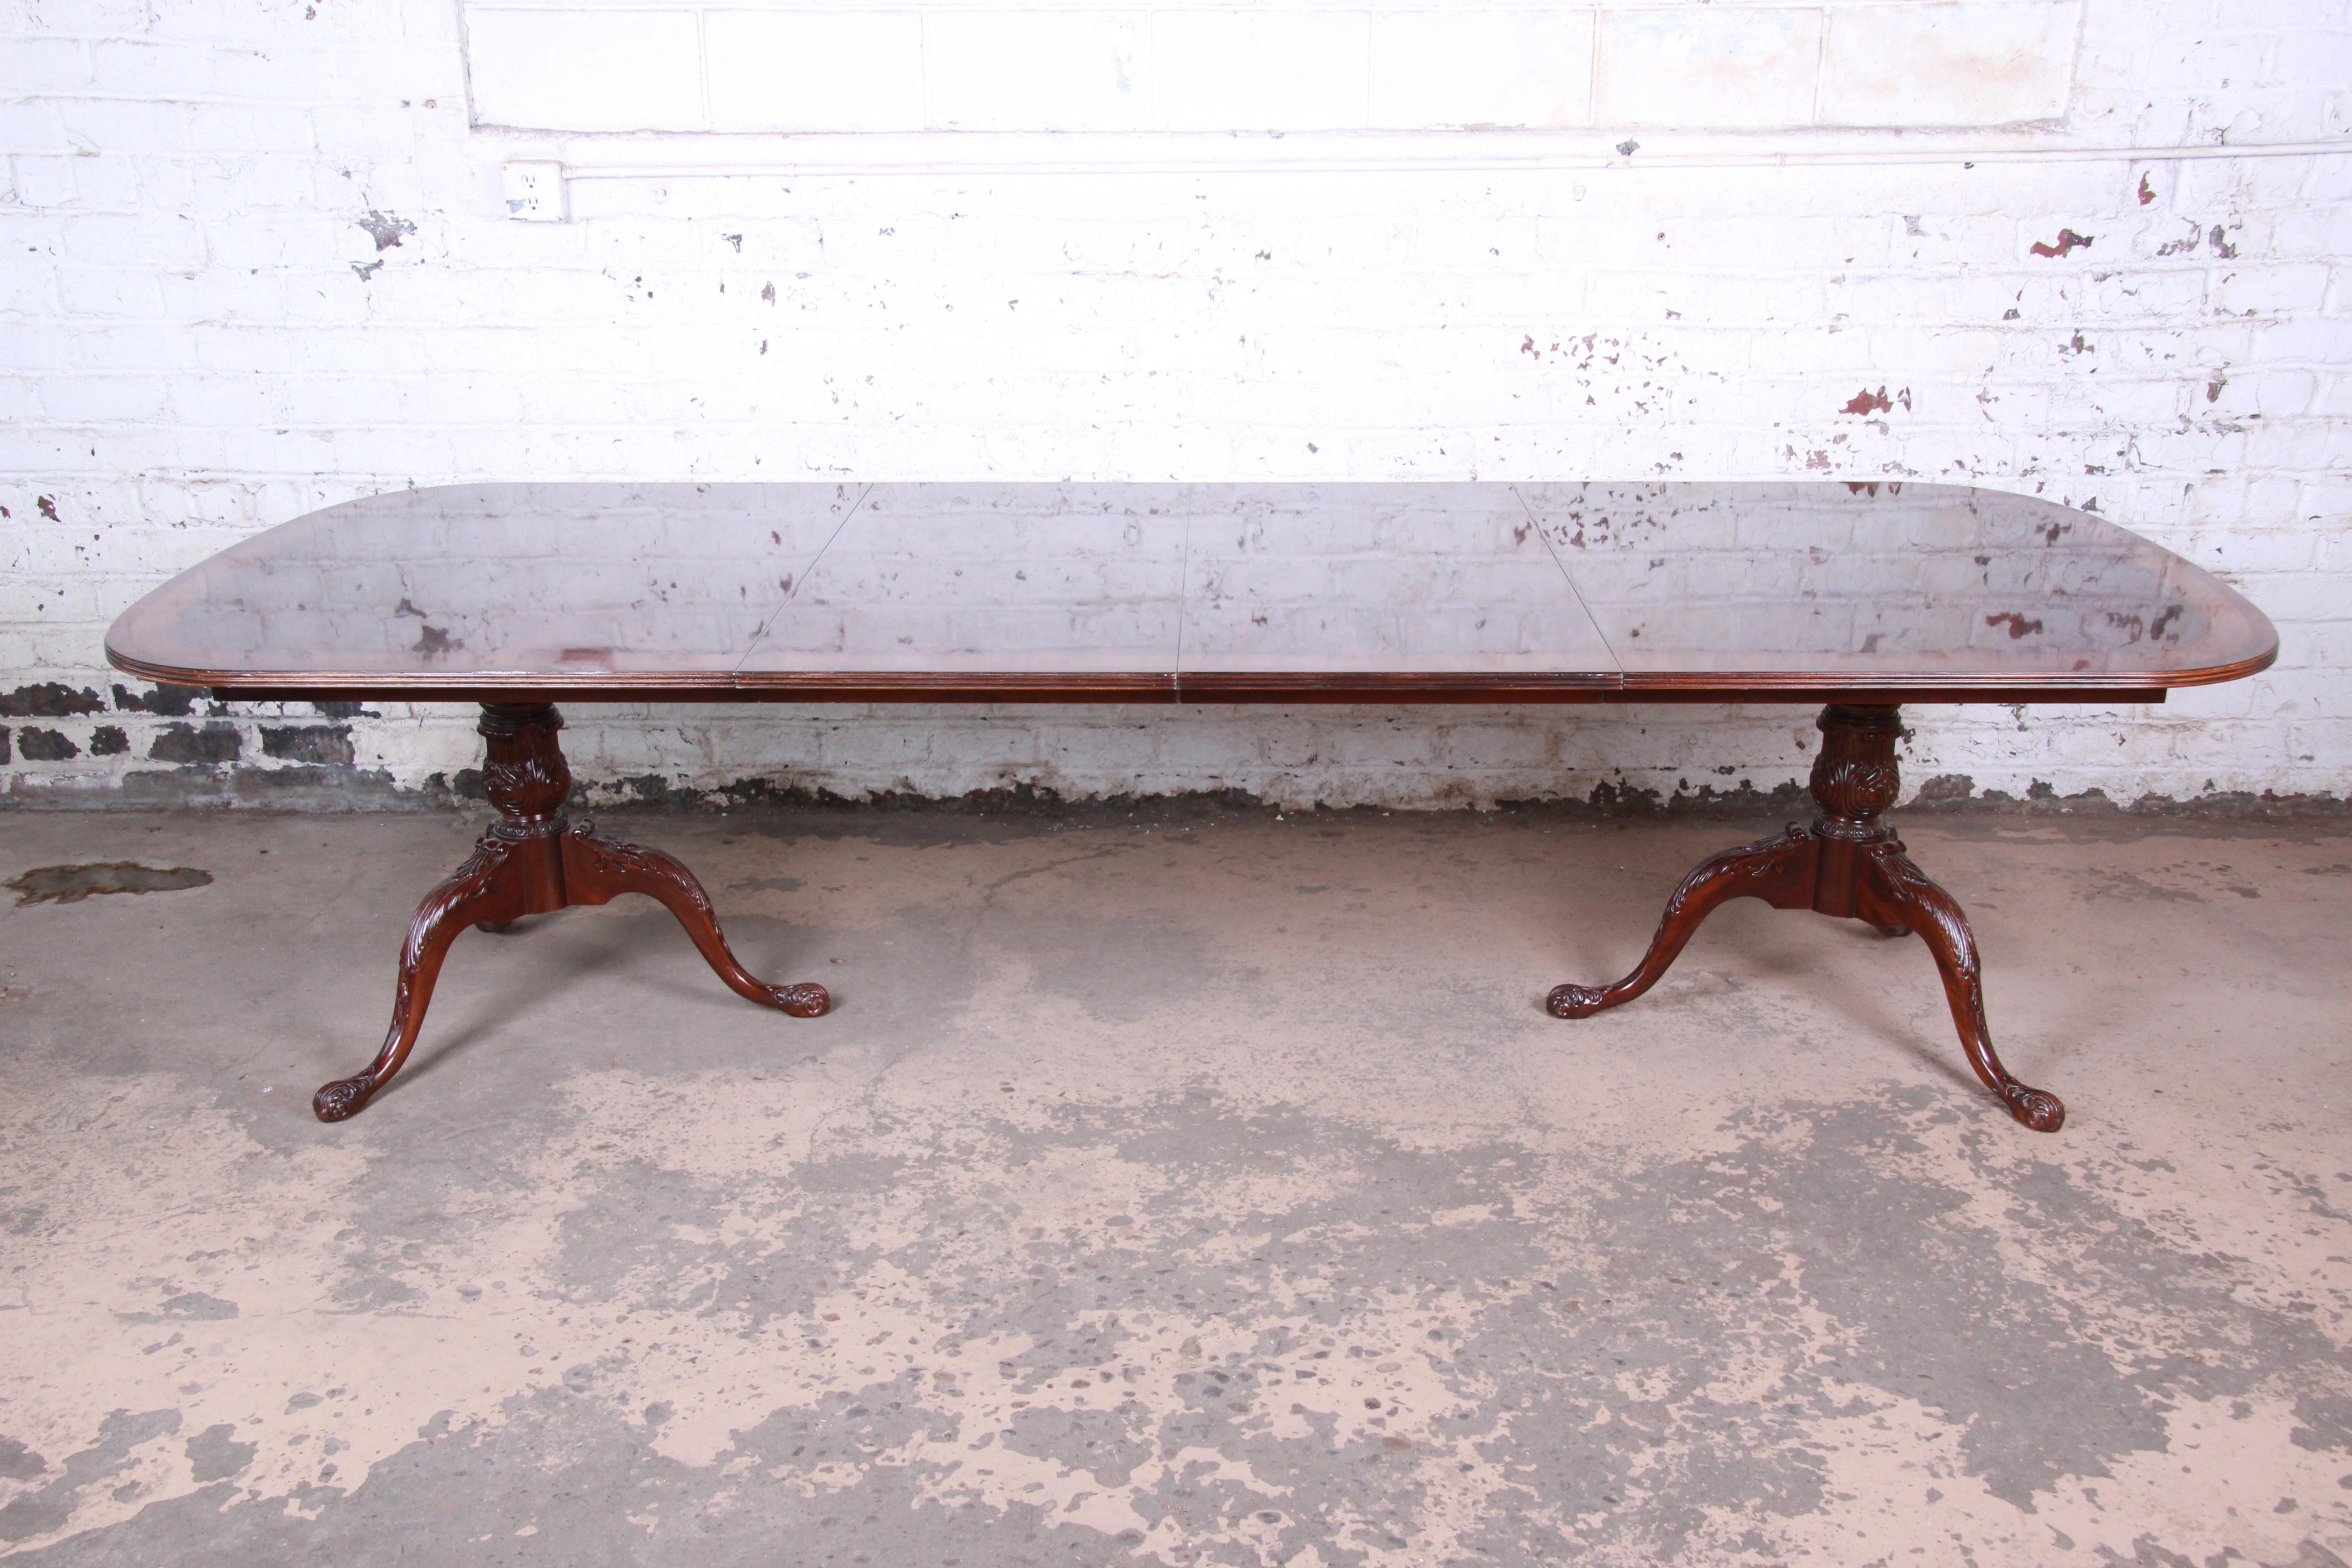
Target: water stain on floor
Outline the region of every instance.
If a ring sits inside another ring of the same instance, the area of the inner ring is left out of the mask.
[[[26,871],[4,884],[18,893],[18,907],[45,902],[75,904],[93,895],[183,890],[210,885],[214,879],[208,871],[185,868],[158,868],[128,861],[44,867]]]

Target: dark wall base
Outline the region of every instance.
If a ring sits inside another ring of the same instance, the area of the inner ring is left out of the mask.
[[[423,786],[399,786],[386,771],[331,763],[291,766],[189,765],[135,771],[102,784],[63,779],[51,785],[20,773],[0,795],[0,810],[256,809],[320,814],[451,811],[485,799],[478,770],[432,775]],[[890,791],[856,798],[754,777],[711,788],[688,787],[652,775],[576,782],[572,803],[606,812],[643,809],[724,813],[824,810],[976,815],[1088,816],[1109,810],[1144,812],[1156,818],[1292,811],[1240,788],[1141,795],[1066,796],[1050,787],[1021,784],[947,796]],[[2352,796],[2217,791],[2186,798],[2152,795],[2121,803],[2095,789],[2066,795],[2038,782],[2022,797],[1997,789],[1978,790],[1969,775],[1945,774],[1927,779],[1917,796],[1896,808],[1906,817],[1963,816],[2171,816],[2205,819],[2352,818]],[[1570,819],[1725,818],[1801,815],[1811,808],[1804,784],[1792,781],[1765,791],[1748,784],[1669,792],[1629,783],[1601,783],[1583,796],[1503,800],[1494,809],[1504,814],[1542,813]],[[1456,811],[1473,807],[1361,807],[1356,811]]]

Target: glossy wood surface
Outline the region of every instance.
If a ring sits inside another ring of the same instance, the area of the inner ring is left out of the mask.
[[[235,696],[611,700],[1238,701],[1365,700],[2047,700],[2133,699],[2253,673],[2276,657],[2276,634],[2258,609],[2194,564],[2099,517],[2033,498],[1938,485],[1655,484],[1077,485],[1074,484],[499,485],[397,492],[325,510],[245,541],[155,590],[117,620],[109,656],[128,673]]]

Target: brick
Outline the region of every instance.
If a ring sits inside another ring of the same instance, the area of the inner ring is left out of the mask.
[[[62,226],[63,253],[68,264],[120,265],[138,261],[163,269],[192,268],[203,264],[206,254],[203,238],[192,219],[179,215],[79,214]]]
[[[709,128],[723,131],[911,131],[923,127],[924,26],[918,12],[711,12],[705,19]]]
[[[215,50],[199,43],[102,38],[88,44],[90,82],[105,94],[170,100],[208,95],[214,85]]]
[[[2331,374],[2324,378],[2309,409],[2312,416],[2337,420],[2352,417],[2352,378],[2340,374]]]
[[[1948,5],[1857,5],[1829,9],[1822,60],[1819,114],[1822,123],[1845,126],[1956,127],[2054,120],[2065,113],[2082,7],[2078,0],[1961,0]]]
[[[1596,53],[1593,121],[1603,126],[1748,129],[1801,126],[1812,123],[1822,13],[1810,8],[1739,6],[1701,10],[1601,12]]]
[[[65,93],[90,85],[89,46],[80,38],[18,36],[6,40],[10,92],[26,96]]]
[[[2320,308],[2329,290],[2332,268],[2321,263],[2299,262],[2260,268],[2231,268],[2219,275],[2214,290],[2215,310],[2227,312],[2253,315],[2314,312]]]
[[[1560,127],[1581,125],[1590,118],[1594,22],[1588,12],[1452,8],[1374,14],[1369,47],[1369,124],[1407,129],[1479,126]]]
[[[485,124],[577,131],[699,130],[705,124],[700,81],[701,64],[695,16],[689,13],[509,10],[472,5],[467,11],[467,46],[477,116]]]
[[[348,183],[339,180],[322,189],[317,158],[307,152],[299,156],[276,155],[211,162],[191,167],[183,204],[215,217],[208,229],[261,228],[320,224],[328,215],[320,210],[351,205]]]
[[[51,100],[66,143],[113,155],[178,153],[187,148],[189,122],[205,106],[168,100],[119,100],[99,98],[60,97]]]
[[[2211,571],[2228,574],[2238,581],[2252,574],[2300,573],[2312,568],[2317,551],[2318,536],[2312,531],[2298,525],[2259,530],[2242,526],[2196,534],[2173,546],[2189,559]]]
[[[2281,258],[2332,260],[2352,253],[2352,203],[2340,199],[2314,201],[2271,216],[2269,253]]]
[[[2298,474],[2321,474],[2340,458],[2340,431],[2325,422],[2312,419],[2263,419],[2258,422],[2250,419],[2245,426],[2245,458],[2257,471],[2274,470]]]
[[[941,10],[926,13],[921,21],[918,123],[954,130],[1133,131],[1149,124],[1149,20],[1145,14],[1000,9]]]
[[[1270,131],[1360,126],[1365,122],[1370,61],[1370,23],[1362,14],[1344,10],[1253,13],[1168,10],[1152,18],[1150,69],[1155,128],[1180,131]]]
[[[2150,323],[2168,331],[2186,317],[2200,314],[2207,309],[2212,288],[2205,269],[2125,270],[2091,278],[2070,292],[2075,320],[2083,323]]]
[[[57,424],[100,424],[160,421],[169,416],[172,384],[163,378],[112,375],[51,378],[43,388],[43,404],[47,421]]]
[[[105,267],[85,266],[63,270],[55,278],[60,307],[77,315],[93,317],[153,317],[159,309],[160,292],[153,276],[134,267]]]
[[[32,209],[62,207],[78,200],[76,159],[65,156],[19,155],[9,160],[11,190],[16,203]]]
[[[219,95],[239,100],[275,102],[315,102],[331,96],[338,87],[349,91],[361,87],[347,56],[326,49],[289,46],[272,40],[251,47],[216,47],[209,51],[214,90]],[[371,50],[366,58],[379,58]]]

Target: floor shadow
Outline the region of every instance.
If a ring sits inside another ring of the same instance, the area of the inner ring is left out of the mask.
[[[1740,961],[1757,984],[1785,987],[1789,999],[1818,1002],[1851,1025],[1857,1037],[1896,1047],[1916,1063],[1957,1087],[1982,1090],[1951,1025],[1934,959],[1914,935],[1888,937],[1858,921],[1772,909],[1755,900],[1737,900],[1715,911],[1651,991],[1612,1012],[1654,1005],[1681,970],[1731,957]],[[1841,984],[1826,964],[1808,961],[1808,952],[1829,955],[1837,942],[1862,943],[1888,966],[1885,981],[1861,991]],[[1611,984],[1639,963],[1654,926],[1616,966],[1599,978],[1574,977],[1577,984]],[[1933,1004],[1932,1022],[1916,1023],[1898,1010],[1914,984],[1924,986]],[[1544,996],[1538,993],[1534,1005],[1543,1011]]]
[[[470,958],[482,954],[493,960],[523,957],[516,949],[536,943],[528,963],[509,964],[492,996],[474,998],[454,1020],[439,1011],[445,998],[437,994],[407,1064],[383,1092],[389,1094],[409,1080],[425,1078],[465,1056],[508,1024],[525,1024],[566,991],[593,977],[607,976],[646,995],[660,995],[687,1006],[773,1011],[739,996],[717,975],[668,910],[649,900],[637,908],[582,907],[528,918],[503,933],[470,930],[451,948],[452,963],[471,945]],[[729,932],[730,946],[753,975],[779,984],[756,952],[747,954],[737,933]],[[843,994],[828,983],[836,1013]],[[666,968],[676,962],[690,966],[669,973]],[[436,1019],[450,1026],[436,1032]]]

